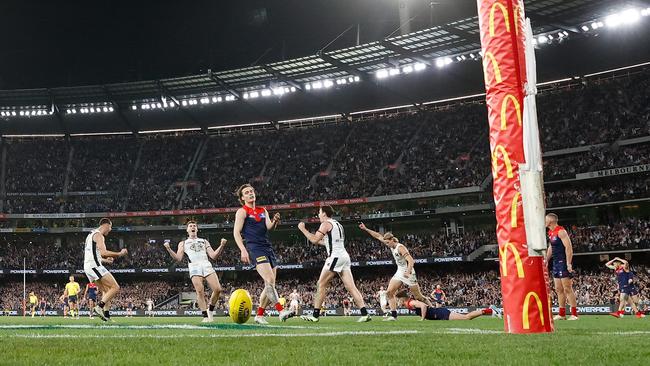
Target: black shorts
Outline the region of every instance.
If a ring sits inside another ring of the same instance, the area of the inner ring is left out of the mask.
[[[449,318],[451,311],[445,308],[436,308],[428,307],[427,309],[427,313],[425,319],[430,320],[449,320]]]
[[[552,273],[554,278],[573,278],[572,274],[568,271],[568,269],[567,265],[565,261],[556,261],[558,262],[553,262],[553,269]]]
[[[255,266],[259,264],[269,263],[273,269],[277,266],[277,260],[275,256],[274,252],[272,248],[267,246],[260,246],[252,245],[247,248],[251,262],[251,264]]]
[[[77,301],[77,295],[70,295],[72,296],[68,296],[68,303],[75,303],[76,305]]]

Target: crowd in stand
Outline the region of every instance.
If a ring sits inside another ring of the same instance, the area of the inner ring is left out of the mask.
[[[52,239],[51,235],[44,234],[35,236],[5,233],[0,236],[0,268],[22,269],[24,258],[28,269],[82,269],[84,234],[69,235],[63,239]],[[608,225],[582,226],[572,225],[566,227],[572,241],[575,252],[583,252],[650,248],[650,219],[630,218]],[[404,243],[415,258],[466,256],[481,246],[496,244],[496,238],[493,230],[474,230],[460,234],[446,233],[442,231],[395,233],[399,240]],[[182,238],[177,233],[164,237],[159,233],[152,233],[152,236],[120,234],[110,235],[107,240],[107,248],[118,251],[121,245],[128,249],[130,255],[117,259],[110,268],[169,268],[173,266],[186,266],[186,262],[175,263],[162,246],[164,239],[171,239],[173,249]],[[288,238],[271,239],[279,264],[301,264],[319,266],[326,257],[325,248],[308,243],[301,237]],[[346,239],[346,248],[352,259],[358,261],[381,260],[389,260],[393,258],[387,247],[371,237],[351,236]],[[240,252],[231,238],[222,255],[215,261],[215,265],[222,266],[240,265]],[[213,248],[218,247],[221,236],[205,233]]]
[[[446,295],[446,306],[484,306],[492,304],[499,305],[501,301],[500,281],[497,270],[488,270],[469,272],[434,272],[420,269],[418,273],[418,281],[425,295],[430,294],[436,285],[441,285]],[[181,292],[195,292],[189,280],[168,279],[168,280],[138,281],[134,282],[122,281],[120,292],[113,302],[112,309],[126,309],[128,303],[133,304],[134,309],[145,309],[147,300],[151,299],[157,304]],[[618,291],[616,279],[613,271],[604,268],[596,269],[578,270],[574,279],[574,287],[579,305],[614,304],[618,303]],[[303,277],[287,277],[278,279],[277,288],[280,296],[287,298],[294,289],[300,294],[302,307],[309,308],[313,305],[317,275]],[[356,276],[356,283],[368,306],[379,308],[378,290],[382,287],[386,288],[392,275],[385,273],[363,273]],[[32,291],[40,298],[46,299],[49,309],[60,309],[62,304],[59,297],[63,294],[64,283],[28,282],[26,286],[27,293]],[[223,293],[216,308],[226,310],[228,295],[237,288],[246,288],[252,296],[253,301],[256,305],[264,284],[259,280],[240,279],[236,281],[222,280]],[[0,310],[18,310],[22,308],[23,282],[7,282],[0,285]],[[335,278],[325,299],[324,308],[341,308],[343,299],[351,298],[338,278]],[[640,292],[640,298],[646,305],[650,294],[650,267],[642,265],[634,265],[635,280]],[[80,303],[83,310],[86,306],[86,301],[83,297],[83,290],[87,281],[81,280],[82,291]],[[178,308],[177,304],[159,307],[159,309]],[[557,296],[552,294],[554,305],[557,305]]]
[[[135,138],[100,138],[17,140],[4,139],[7,149],[4,211],[9,213],[62,212],[133,211],[184,208],[229,207],[238,205],[232,193],[241,183],[253,183],[267,203],[285,203],[417,192],[482,185],[489,176],[490,166],[485,104],[477,103],[446,107],[419,113],[387,115],[373,119],[312,127],[206,137],[198,134],[175,136],[151,135]],[[605,143],[586,152],[549,158],[545,171],[547,181],[573,177],[576,173],[600,169],[648,163],[649,144],[618,146],[614,141],[650,135],[650,108],[646,97],[650,92],[650,74],[647,70],[634,75],[604,80],[587,80],[581,85],[560,86],[542,92],[538,99],[539,124],[543,150],[547,151]],[[78,192],[107,192],[85,197],[52,196],[27,197],[11,195],[17,193]],[[584,200],[576,199],[572,192],[566,193],[578,203],[590,203],[594,195],[607,194],[610,187],[603,187],[602,191],[583,195]],[[619,187],[625,191],[639,187]],[[567,201],[556,195],[555,200]]]
[[[562,186],[554,185],[546,188],[546,201],[547,207],[573,206],[574,205],[616,201],[650,197],[650,174],[645,173],[627,177],[624,179],[616,178],[612,178],[602,181],[590,182],[568,186]]]

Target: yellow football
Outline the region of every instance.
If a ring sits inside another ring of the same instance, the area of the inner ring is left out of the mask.
[[[249,319],[252,311],[252,300],[247,290],[241,289],[237,289],[231,294],[229,302],[229,315],[233,322],[240,324],[246,323]]]

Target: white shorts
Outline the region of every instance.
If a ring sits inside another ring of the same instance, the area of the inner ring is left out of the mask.
[[[349,255],[344,254],[337,256],[334,255],[326,259],[324,266],[327,270],[335,272],[340,273],[344,270],[351,270],[351,263]]]
[[[111,273],[103,266],[93,267],[87,266],[89,267],[84,267],[84,271],[86,275],[90,282],[94,282],[109,273]]]
[[[381,308],[385,308],[388,304],[388,303],[386,299],[380,299],[380,306]]]
[[[404,272],[402,270],[398,270],[392,278],[393,279],[400,281],[409,287],[410,287],[414,286],[418,284],[417,279],[415,272],[414,270],[409,277],[404,276]]]
[[[297,307],[299,305],[297,300],[292,300],[290,303],[290,307]]]
[[[190,278],[196,276],[206,277],[211,274],[216,272],[215,271],[210,262],[199,262],[197,263],[189,263],[189,266],[188,264]]]

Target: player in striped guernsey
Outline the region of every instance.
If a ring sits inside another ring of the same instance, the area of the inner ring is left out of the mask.
[[[311,243],[324,245],[327,251],[328,257],[321,272],[317,285],[317,292],[314,298],[314,308],[313,315],[309,316],[301,316],[303,320],[318,322],[321,307],[329,285],[335,274],[339,275],[345,287],[352,296],[356,305],[359,307],[362,315],[357,322],[366,322],[372,320],[368,314],[364,300],[362,295],[356,286],[354,280],[351,270],[351,264],[350,257],[344,246],[345,238],[343,227],[340,223],[332,218],[334,213],[332,206],[321,206],[319,212],[319,217],[321,224],[317,232],[313,234],[307,230],[303,221],[298,225],[299,229],[303,234]]]
[[[402,284],[406,285],[417,300],[424,303],[428,306],[433,307],[433,305],[428,298],[423,295],[419,286],[414,268],[414,260],[407,249],[392,233],[388,232],[384,234],[368,229],[362,222],[359,226],[361,230],[365,231],[374,238],[380,241],[390,248],[391,252],[398,268],[396,272],[390,281],[387,290],[389,305],[391,312],[391,316],[383,320],[386,321],[395,321],[397,318],[397,299],[396,295]]]
[[[102,218],[99,222],[99,227],[91,231],[88,235],[85,241],[84,256],[84,271],[90,282],[94,282],[102,293],[102,298],[93,309],[100,319],[104,321],[110,320],[110,305],[111,301],[119,291],[120,287],[115,279],[109,271],[102,265],[105,263],[112,264],[115,258],[124,256],[128,254],[126,247],[117,252],[106,250],[105,239],[112,229],[112,222],[107,218]]]
[[[197,295],[197,303],[202,312],[203,318],[202,322],[212,322],[214,310],[222,289],[215,271],[209,259],[215,260],[224,250],[227,240],[222,238],[220,244],[217,250],[213,250],[208,240],[197,237],[198,229],[197,221],[187,221],[186,231],[189,237],[178,244],[176,253],[170,247],[170,243],[167,239],[164,243],[165,248],[175,261],[180,262],[183,260],[183,256],[187,254],[188,260],[189,274]],[[209,307],[206,303],[206,297],[204,285],[204,278],[212,290]]]

